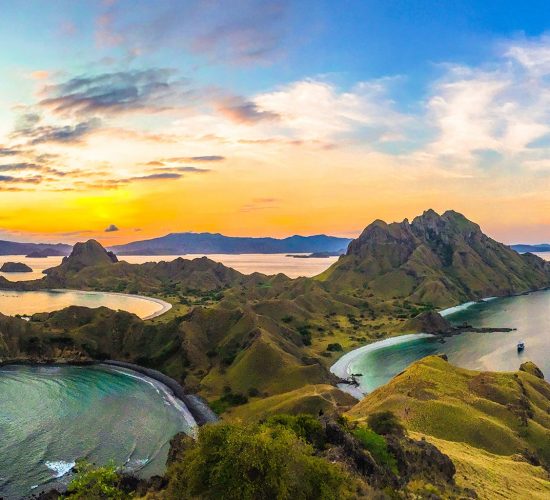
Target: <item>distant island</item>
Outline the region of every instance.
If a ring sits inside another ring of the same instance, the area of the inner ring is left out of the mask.
[[[28,256],[34,252],[41,252],[47,249],[49,252],[58,252],[56,255],[66,256],[70,254],[72,250],[72,245],[64,244],[60,243],[56,244],[34,243],[24,243],[0,240],[0,255],[23,255]],[[53,253],[49,255],[54,255]]]
[[[520,253],[526,253],[528,252],[533,253],[537,253],[550,252],[550,244],[537,244],[533,245],[525,244],[517,244],[510,247]]]
[[[24,273],[33,272],[32,268],[27,265],[23,263],[17,262],[5,262],[0,268],[0,272],[9,273]]]
[[[162,237],[109,247],[109,250],[118,255],[173,255],[196,254],[249,254],[302,253],[343,253],[352,239],[324,235],[302,236],[296,235],[281,239],[269,237],[231,237],[216,233],[203,233],[186,232],[182,233],[172,233]]]
[[[316,252],[309,254],[303,255],[305,254],[288,254],[287,257],[296,258],[300,258],[304,259],[311,258],[322,258],[337,257],[341,255],[345,254],[345,250],[343,248],[342,250],[334,252],[325,251],[323,252]]]
[[[68,255],[64,251],[56,249],[50,248],[45,248],[40,250],[36,250],[25,256],[28,258],[46,258],[52,256],[64,256]]]

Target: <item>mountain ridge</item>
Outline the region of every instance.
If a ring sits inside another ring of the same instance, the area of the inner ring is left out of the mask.
[[[550,252],[550,244],[542,243],[544,244],[517,244],[511,245],[511,248],[518,252],[523,253],[532,252],[539,253]]]
[[[317,278],[333,291],[355,291],[361,295],[368,292],[381,297],[405,299],[415,303],[431,304],[437,307],[442,307],[491,296],[502,296],[543,288],[550,285],[550,263],[532,254],[520,254],[484,234],[479,226],[457,212],[447,211],[440,215],[432,210],[428,210],[410,222],[406,219],[401,222],[388,223],[377,220],[367,226],[358,238],[350,243],[347,253]]]
[[[291,252],[304,253],[344,251],[351,239],[329,236],[324,234],[308,236],[294,235],[286,238],[260,237],[238,237],[226,236],[220,233],[196,232],[185,232],[181,233],[170,233],[161,237],[131,242],[127,244],[108,247],[108,249],[119,255],[177,255],[189,253],[194,254],[204,254],[227,253],[231,254],[248,253],[286,253]]]
[[[62,253],[62,255],[67,255],[72,251],[72,246],[68,244],[58,243],[54,244],[40,243],[23,243],[4,240],[0,240],[0,255],[27,255],[33,252],[39,252],[50,249],[56,250]]]

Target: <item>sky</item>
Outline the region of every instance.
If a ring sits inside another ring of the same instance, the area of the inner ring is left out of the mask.
[[[550,242],[550,12],[545,1],[345,0],[0,0],[0,238],[21,241],[72,242],[93,238],[112,244],[159,236],[170,232],[203,231],[245,236],[329,234],[354,237],[375,218],[390,221],[412,218],[429,208],[462,212],[495,238],[508,243]]]

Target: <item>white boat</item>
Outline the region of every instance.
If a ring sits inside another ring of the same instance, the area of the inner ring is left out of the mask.
[[[525,348],[525,343],[522,341],[517,344],[517,348],[518,352],[520,352],[524,350]]]

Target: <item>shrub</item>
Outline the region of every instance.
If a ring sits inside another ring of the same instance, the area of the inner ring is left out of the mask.
[[[338,352],[343,351],[341,344],[337,343],[332,343],[327,345],[327,351],[334,352]]]
[[[246,500],[297,499],[310,500],[343,498],[346,477],[339,467],[313,455],[312,448],[297,437],[295,433],[278,425],[272,427],[266,424],[254,425],[217,424],[204,426],[199,430],[198,439],[185,449],[180,459],[168,468],[168,487],[166,491],[166,499],[197,498],[226,500],[241,499]]]
[[[369,451],[372,456],[378,464],[390,469],[397,474],[397,463],[395,457],[389,452],[386,441],[383,437],[372,430],[365,427],[361,427],[354,430],[353,434],[361,443],[365,449]]]
[[[252,387],[248,389],[248,396],[251,397],[257,397],[261,396],[261,395],[260,391],[256,388],[254,387]]]
[[[114,464],[110,464],[100,467],[96,467],[89,463],[84,461],[79,461],[76,466],[77,472],[76,476],[69,484],[67,488],[67,494],[64,498],[72,500],[123,500],[128,499],[131,497],[120,488],[120,482],[121,478]]]
[[[229,408],[233,406],[237,406],[248,403],[248,397],[240,393],[232,393],[229,388],[229,392],[225,392],[223,396],[217,400],[211,403],[211,408],[215,413],[220,414],[224,412]]]
[[[390,411],[383,411],[370,414],[367,419],[368,426],[376,433],[382,435],[386,435],[391,434],[401,436],[405,434],[405,429],[398,419],[395,414]]]
[[[266,424],[270,426],[274,426],[278,425],[284,427],[293,431],[296,435],[315,447],[316,449],[320,449],[324,448],[325,442],[325,433],[322,425],[317,418],[309,414],[289,415],[282,414],[273,416],[266,420]]]

